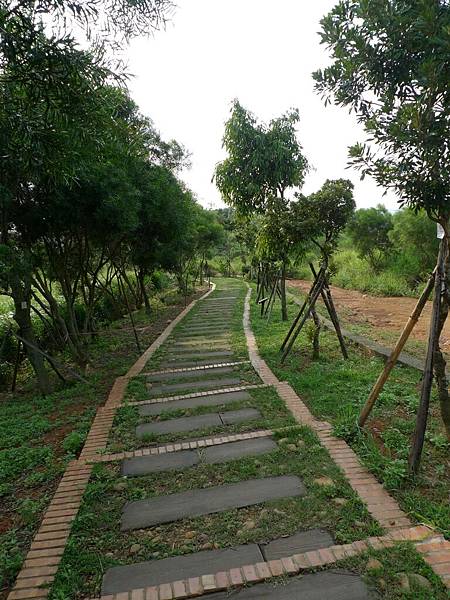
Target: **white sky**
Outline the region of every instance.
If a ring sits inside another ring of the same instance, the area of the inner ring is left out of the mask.
[[[350,178],[355,185],[355,197],[358,207],[367,207],[382,202],[391,210],[397,209],[397,200],[392,194],[382,197],[383,191],[370,178],[360,182],[357,170],[346,169],[348,146],[364,139],[364,133],[347,109],[331,106],[325,107],[321,99],[314,91],[311,72],[328,64],[326,48],[319,43],[320,18],[334,6],[335,0],[184,0],[178,0],[178,7],[165,31],[156,33],[151,39],[135,39],[126,51],[129,72],[134,76],[129,83],[131,94],[144,113],[151,117],[165,138],[175,138],[192,152],[192,168],[181,175],[204,206],[223,206],[219,193],[211,180],[215,164],[225,157],[221,144],[225,121],[229,118],[231,99],[236,98],[265,122],[293,107],[299,107],[301,119],[298,134],[306,155],[315,170],[308,175],[303,191],[308,194],[318,189],[327,178]]]

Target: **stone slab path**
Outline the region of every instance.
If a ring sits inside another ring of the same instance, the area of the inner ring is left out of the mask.
[[[248,408],[220,413],[211,413],[189,417],[184,417],[153,423],[147,423],[136,426],[136,435],[138,439],[150,434],[160,435],[172,433],[179,433],[212,427],[217,427],[256,419],[260,417],[261,413],[255,409]]]
[[[299,478],[295,476],[283,476],[257,479],[203,489],[191,490],[166,496],[137,501],[126,504],[123,510],[121,524],[122,531],[145,528],[160,524],[187,518],[195,517],[258,504],[281,498],[305,495],[306,491],[304,486]]]
[[[189,398],[182,400],[172,400],[170,403],[164,402],[141,406],[138,409],[140,415],[144,416],[159,415],[163,412],[169,410],[173,410],[195,408],[201,406],[217,406],[224,405],[236,402],[249,400],[251,397],[247,391],[243,390],[244,391],[221,393],[223,394],[206,395]]]
[[[317,421],[288,384],[278,380],[258,353],[254,336],[249,326],[249,303],[245,306],[243,334],[249,350],[247,357],[233,347],[236,336],[236,304],[242,297],[243,284],[230,280],[219,289],[183,311],[133,365],[125,376],[116,380],[106,404],[99,409],[79,459],[70,463],[48,510],[9,600],[45,600],[62,558],[72,522],[76,516],[95,462],[119,462],[121,475],[135,478],[135,483],[154,472],[160,482],[174,470],[185,470],[184,476],[207,464],[225,463],[275,451],[278,434],[260,423],[251,423],[264,413],[249,390],[270,387],[284,402],[298,422],[312,429],[385,532],[383,536],[337,545],[325,529],[313,529],[278,539],[261,539],[254,543],[215,550],[185,551],[183,555],[113,567],[104,572],[102,597],[94,600],[181,600],[201,597],[207,600],[223,600],[232,596],[239,600],[323,600],[368,600],[372,596],[360,577],[349,572],[332,570],[338,561],[372,549],[388,549],[398,541],[411,541],[450,588],[450,543],[425,526],[414,527],[393,499],[359,462],[356,455],[344,442],[334,437],[329,423]],[[117,524],[117,533],[138,529],[137,536],[164,523],[174,522],[185,528],[187,519],[198,517],[201,531],[202,516],[253,506],[256,512],[275,500],[307,496],[308,490],[295,473],[247,480],[243,470],[242,480],[221,485],[200,487],[177,493],[153,495],[123,504],[121,522]],[[136,450],[107,454],[108,437],[113,425],[116,412],[124,400],[128,382],[138,376],[146,377],[149,383],[147,399],[127,403],[135,407],[140,421],[136,429],[136,442],[146,427],[156,434],[170,433],[174,440],[166,445],[146,447],[138,443]],[[161,411],[198,408],[205,410],[199,415],[179,418],[169,414],[158,420]],[[214,407],[250,400],[255,407],[228,411],[214,411]],[[249,365],[232,373],[225,364],[248,359],[256,372],[248,379]],[[202,430],[209,423],[221,431],[207,438]],[[234,434],[230,429],[233,423],[243,423],[242,433]],[[209,367],[200,373],[191,368],[201,365]],[[155,363],[148,361],[157,350]]]
[[[122,463],[122,475],[127,477],[132,476],[143,476],[154,472],[185,469],[201,463],[208,464],[216,464],[249,456],[253,456],[269,452],[277,448],[277,444],[269,438],[258,438],[256,439],[239,441],[227,444],[203,448],[200,450],[190,450],[171,453],[167,453],[162,455],[138,457],[127,459]]]
[[[333,545],[334,541],[327,532],[320,530],[313,530],[305,532],[300,532],[287,538],[281,538],[265,544],[245,544],[223,549],[202,551],[191,554],[157,560],[141,562],[133,565],[121,566],[110,569],[103,580],[102,594],[111,594],[123,592],[129,590],[129,580],[134,581],[137,587],[144,588],[158,585],[181,579],[187,579],[201,576],[205,571],[205,564],[210,572],[216,572],[233,569],[241,566],[265,562],[285,555],[279,553],[284,549],[297,549],[302,552],[311,551]]]

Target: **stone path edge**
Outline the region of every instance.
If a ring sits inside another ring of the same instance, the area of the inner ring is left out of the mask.
[[[44,515],[40,526],[34,537],[28,553],[7,600],[43,600],[47,597],[61,561],[70,532],[72,521],[76,518],[83,495],[89,481],[93,467],[89,462],[100,450],[105,449],[116,412],[122,402],[129,379],[139,375],[152,355],[166,340],[178,324],[194,307],[197,303],[207,298],[216,288],[214,283],[200,298],[195,299],[180,312],[137,360],[124,376],[118,377],[115,381],[104,405],[98,408],[79,458],[68,464],[54,495]]]
[[[145,588],[135,589],[125,592],[105,595],[91,600],[181,600],[198,597],[210,593],[229,590],[247,585],[255,584],[278,577],[291,577],[309,571],[328,567],[340,561],[371,550],[380,550],[393,547],[398,542],[414,542],[420,553],[420,548],[426,549],[439,543],[436,537],[430,537],[430,528],[423,526],[393,531],[384,536],[376,537],[371,537],[365,540],[342,545],[335,545],[320,549],[267,561],[215,573]]]
[[[340,467],[352,487],[366,505],[369,512],[390,535],[401,535],[401,530],[408,531],[417,530],[421,527],[427,528],[434,541],[421,546],[415,543],[416,549],[422,554],[424,559],[432,568],[436,575],[440,576],[445,586],[450,590],[450,542],[432,528],[424,525],[415,528],[408,517],[400,508],[397,502],[362,464],[356,454],[345,441],[332,435],[332,426],[328,422],[317,420],[302,401],[293,388],[286,382],[280,382],[259,354],[256,338],[251,328],[250,313],[250,301],[252,290],[247,283],[248,289],[245,301],[243,324],[246,337],[250,360],[254,368],[264,383],[274,386],[288,407],[299,424],[308,425],[317,435],[321,443],[325,447],[333,461]]]

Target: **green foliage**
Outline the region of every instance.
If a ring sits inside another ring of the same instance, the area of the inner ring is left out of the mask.
[[[67,435],[62,442],[62,446],[66,453],[76,456],[81,450],[84,444],[86,437],[86,433],[78,431],[73,431]]]
[[[393,188],[401,198],[401,203],[416,209],[424,208],[433,218],[448,219],[450,203],[450,154],[447,150],[449,136],[449,82],[450,8],[448,3],[436,0],[423,2],[363,0],[341,0],[322,21],[322,43],[328,47],[332,60],[331,65],[315,73],[316,88],[329,102],[332,98],[336,103],[353,109],[364,126],[367,136],[377,147],[356,144],[350,151],[351,163],[362,169],[363,174],[371,174],[381,186]]]
[[[367,258],[372,268],[376,273],[380,271],[384,264],[391,249],[391,242],[389,234],[393,227],[393,217],[383,205],[380,204],[376,207],[357,210],[348,224],[348,233],[353,244],[362,258]]]

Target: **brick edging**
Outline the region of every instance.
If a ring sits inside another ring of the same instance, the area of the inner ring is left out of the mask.
[[[248,384],[250,385],[245,385],[209,390],[198,392],[194,392],[186,394],[153,398],[147,400],[139,401],[127,402],[127,406],[140,406],[152,404],[166,403],[170,403],[171,401],[178,400],[188,399],[206,396],[240,391],[244,391],[250,389],[257,389],[267,387],[267,384]]]
[[[71,524],[78,512],[82,497],[89,481],[93,466],[87,462],[97,455],[98,451],[106,448],[109,433],[113,423],[115,414],[122,401],[129,379],[140,373],[151,356],[165,341],[174,328],[197,303],[210,295],[216,287],[213,283],[211,288],[199,298],[194,300],[179,313],[138,359],[124,376],[116,378],[104,405],[98,408],[79,458],[69,463],[60,481],[57,489],[36,533],[14,585],[6,600],[44,600],[48,595],[50,586],[53,582],[70,534]]]
[[[164,374],[171,374],[182,373],[192,371],[198,371],[207,370],[224,367],[235,366],[250,363],[250,360],[241,360],[239,361],[225,362],[217,363],[213,363],[205,365],[201,365],[188,367],[183,367],[170,369],[170,368],[142,373],[143,376],[148,376]]]

